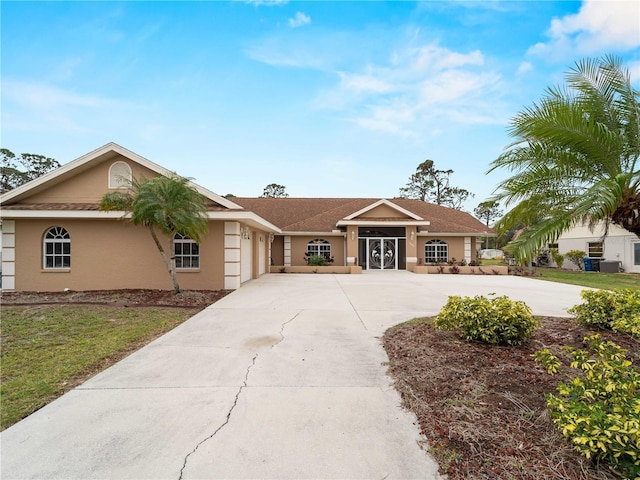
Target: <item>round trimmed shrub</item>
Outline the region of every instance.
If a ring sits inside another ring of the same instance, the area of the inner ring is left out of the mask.
[[[490,299],[483,296],[468,297],[450,296],[447,302],[438,315],[434,318],[434,326],[439,329],[457,331],[463,339],[480,341],[491,344],[518,345],[528,339],[539,323],[532,313],[530,308],[522,301],[514,301],[505,296]]]

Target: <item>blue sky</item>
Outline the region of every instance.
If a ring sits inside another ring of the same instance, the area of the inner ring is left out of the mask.
[[[626,61],[636,83],[640,80],[640,1],[553,1],[295,2],[259,0],[224,2],[1,2],[2,41],[1,146],[17,153],[40,153],[65,163],[113,141],[220,194],[259,196],[268,183],[283,184],[294,197],[394,197],[420,162],[431,158],[439,169],[453,169],[452,183],[477,195],[465,207],[470,210],[489,195],[506,172],[484,175],[489,165],[511,141],[507,133],[508,121],[520,110],[540,98],[547,86],[561,83],[565,72],[580,59],[614,53]]]

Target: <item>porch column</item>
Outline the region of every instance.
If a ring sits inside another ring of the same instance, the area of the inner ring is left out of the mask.
[[[291,266],[291,236],[287,235],[285,236],[284,237],[284,266]]]
[[[357,260],[358,252],[358,226],[351,225],[346,227],[346,265],[351,266],[358,265],[358,258]],[[360,259],[360,265],[362,260]]]
[[[414,267],[418,264],[417,246],[418,242],[417,235],[417,228],[414,224],[409,226],[405,227],[406,233],[406,270],[412,271]]]
[[[471,253],[472,251],[471,244],[472,246],[471,237],[464,237],[464,254],[465,260],[467,264],[472,261]]]
[[[4,220],[2,224],[2,235],[1,239],[2,253],[2,289],[5,291],[10,291],[15,290],[15,220]]]
[[[233,290],[240,288],[241,282],[241,252],[240,248],[241,244],[240,235],[241,230],[239,222],[224,222],[224,289]]]

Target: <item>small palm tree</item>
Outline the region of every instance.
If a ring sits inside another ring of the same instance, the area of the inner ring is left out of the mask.
[[[100,209],[107,211],[124,211],[130,214],[130,220],[135,225],[143,225],[148,229],[160,253],[170,275],[175,293],[179,293],[180,289],[177,279],[175,257],[175,235],[180,234],[188,237],[199,243],[202,237],[207,231],[208,223],[206,213],[205,197],[189,184],[189,180],[175,175],[169,176],[159,176],[148,179],[134,180],[128,192],[111,192],[104,195],[101,200]],[[170,254],[167,255],[156,233],[156,228],[169,238]]]
[[[492,163],[489,172],[499,169],[508,169],[513,175],[500,183],[492,199],[514,207],[495,225],[499,229],[505,229],[519,222],[522,217],[532,218],[542,214],[542,218],[523,233],[512,245],[520,258],[530,258],[540,247],[557,239],[562,232],[581,222],[593,227],[601,221],[605,224],[605,235],[612,222],[640,236],[640,173],[638,162],[640,155],[640,113],[639,92],[632,87],[629,73],[618,58],[608,56],[598,60],[583,60],[566,74],[567,87],[549,88],[541,101],[519,113],[511,122],[510,135],[517,139],[506,151]]]

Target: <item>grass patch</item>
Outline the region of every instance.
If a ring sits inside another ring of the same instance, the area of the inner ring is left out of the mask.
[[[16,306],[2,305],[1,339],[2,347],[1,357],[2,373],[0,380],[0,396],[2,400],[0,411],[0,428],[5,429],[115,362],[188,319],[201,309],[141,308],[124,308],[88,305],[76,306],[64,305]]]
[[[576,271],[560,270],[552,268],[536,268],[536,275],[529,277],[532,278],[556,282],[610,290],[618,288],[621,289],[625,288],[640,289],[640,275],[634,274],[592,272]]]

